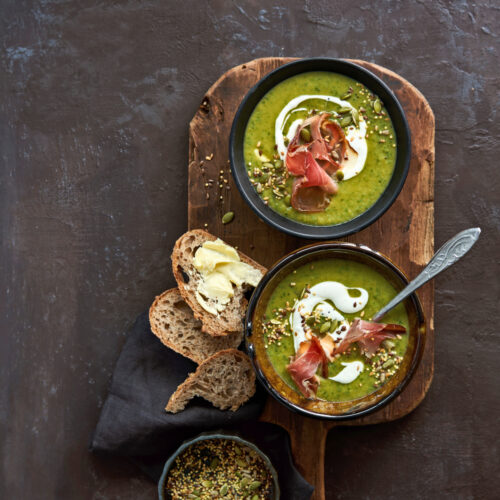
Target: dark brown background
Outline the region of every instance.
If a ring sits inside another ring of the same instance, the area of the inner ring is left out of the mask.
[[[494,0],[473,2],[312,2],[292,0],[278,2],[124,1],[83,2],[2,0],[0,13],[1,155],[2,167],[0,173],[1,283],[0,292],[1,454],[0,499],[147,499],[155,497],[155,486],[124,461],[93,458],[87,449],[126,330],[157,294],[173,284],[168,258],[174,241],[186,227],[188,125],[208,87],[228,68],[259,56],[327,56],[357,58],[375,62],[400,73],[424,93],[436,114],[436,247],[463,228],[479,225],[484,230],[479,244],[465,260],[436,280],[436,361],[434,382],[421,407],[401,421],[372,427],[334,429],[328,438],[326,472],[327,498],[497,498],[500,489],[499,452],[499,349],[498,332],[500,216],[499,190],[500,146],[499,4]]]

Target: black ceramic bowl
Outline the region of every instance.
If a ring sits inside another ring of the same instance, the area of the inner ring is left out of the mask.
[[[256,371],[257,377],[271,395],[289,409],[308,416],[329,420],[344,420],[360,417],[379,409],[398,395],[409,382],[422,356],[426,333],[425,321],[420,302],[415,293],[404,302],[410,325],[408,346],[399,369],[386,383],[367,396],[351,401],[335,402],[307,399],[289,385],[277,374],[268,357],[265,346],[262,323],[269,298],[282,279],[299,267],[326,258],[338,258],[357,261],[371,267],[380,274],[399,292],[408,284],[408,279],[400,269],[386,257],[365,246],[348,243],[339,243],[325,242],[307,246],[293,252],[282,259],[269,270],[255,290],[250,300],[245,321],[245,338],[247,350]]]
[[[166,500],[165,493],[165,486],[169,471],[177,457],[190,446],[200,441],[215,439],[227,439],[236,441],[241,445],[249,448],[256,452],[262,459],[271,473],[273,481],[273,500],[279,500],[280,496],[280,492],[277,473],[268,457],[258,448],[252,443],[236,435],[222,431],[208,433],[203,433],[192,439],[186,441],[169,457],[164,466],[162,474],[158,483],[158,492],[159,500]]]
[[[230,136],[229,154],[232,173],[236,184],[242,196],[258,216],[272,226],[294,236],[311,239],[336,239],[357,232],[371,224],[385,213],[394,201],[403,187],[408,171],[411,152],[410,132],[404,112],[398,100],[386,84],[371,72],[358,65],[341,59],[320,58],[298,60],[282,66],[270,73],[256,84],[248,93],[240,105],[234,119]],[[298,74],[311,71],[326,71],[346,75],[363,84],[381,98],[390,116],[396,132],[397,155],[395,168],[387,188],[371,208],[353,219],[341,224],[326,226],[309,225],[286,218],[266,206],[250,182],[245,165],[243,148],[244,136],[248,121],[255,107],[268,91],[283,80]]]

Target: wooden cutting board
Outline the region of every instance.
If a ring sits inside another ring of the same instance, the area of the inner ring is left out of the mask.
[[[228,158],[228,139],[234,115],[243,97],[256,82],[272,70],[295,59],[289,58],[262,58],[234,67],[221,76],[208,91],[190,125],[189,136],[189,188],[188,221],[189,229],[204,228],[246,253],[264,265],[269,266],[287,253],[310,242],[286,235],[262,222],[245,203],[232,181]],[[409,174],[401,194],[384,216],[368,228],[344,240],[366,245],[387,255],[413,279],[432,256],[434,248],[434,115],[424,96],[407,81],[395,73],[376,64],[354,60],[380,77],[394,91],[405,111],[412,134],[412,154]],[[269,397],[262,419],[283,426],[290,434],[294,459],[298,468],[315,487],[314,500],[324,500],[324,451],[328,430],[337,424],[306,418],[291,412]],[[434,343],[434,289],[431,281],[418,292],[427,320],[427,340],[422,361],[413,378],[402,394],[385,407],[373,414],[341,425],[365,425],[391,421],[406,415],[418,406],[429,388],[433,375]],[[235,217],[232,223],[223,226],[221,219],[227,211],[234,211]]]

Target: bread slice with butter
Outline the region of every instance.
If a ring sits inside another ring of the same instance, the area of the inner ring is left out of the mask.
[[[191,308],[195,317],[201,321],[203,331],[213,336],[225,336],[232,332],[241,332],[243,328],[243,319],[245,315],[247,306],[246,292],[256,286],[267,270],[259,264],[206,231],[200,230],[191,230],[180,237],[175,244],[172,256],[173,273],[177,282],[180,294]]]
[[[164,292],[156,298],[149,311],[149,317],[151,329],[164,345],[199,364],[219,351],[231,348],[237,348],[242,340],[242,332],[232,332],[225,336],[215,338],[201,331],[202,323],[193,316],[193,312],[185,301],[177,288],[173,288]]]
[[[226,349],[215,354],[199,365],[195,373],[191,373],[187,379],[183,382],[171,396],[166,407],[166,411],[176,413],[183,410],[192,398],[198,396],[207,400],[217,407],[223,410],[229,409],[235,411],[255,394],[255,373],[247,355],[235,349]]]

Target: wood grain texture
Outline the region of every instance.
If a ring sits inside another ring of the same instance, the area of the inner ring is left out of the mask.
[[[228,138],[233,118],[240,101],[251,87],[270,71],[294,59],[288,58],[262,58],[233,68],[220,77],[208,91],[199,109],[190,124],[189,145],[189,187],[188,222],[189,228],[206,228],[268,267],[288,252],[309,242],[282,233],[268,226],[255,215],[242,199],[231,178],[228,160]],[[434,248],[434,116],[424,96],[407,81],[393,72],[375,64],[354,60],[383,79],[395,93],[404,108],[412,134],[412,154],[409,174],[401,194],[384,216],[368,228],[344,240],[364,244],[387,255],[411,277],[415,277],[432,255]],[[306,418],[292,413],[269,397],[262,419],[284,426],[289,431],[295,461],[307,479],[316,486],[314,500],[324,499],[324,449],[327,432],[334,424]],[[395,420],[411,412],[422,401],[432,381],[434,354],[434,287],[430,282],[418,292],[427,320],[428,336],[422,361],[409,385],[398,398],[376,413],[344,424],[346,425],[367,425]],[[235,212],[234,223],[222,225],[221,218],[229,209]]]

